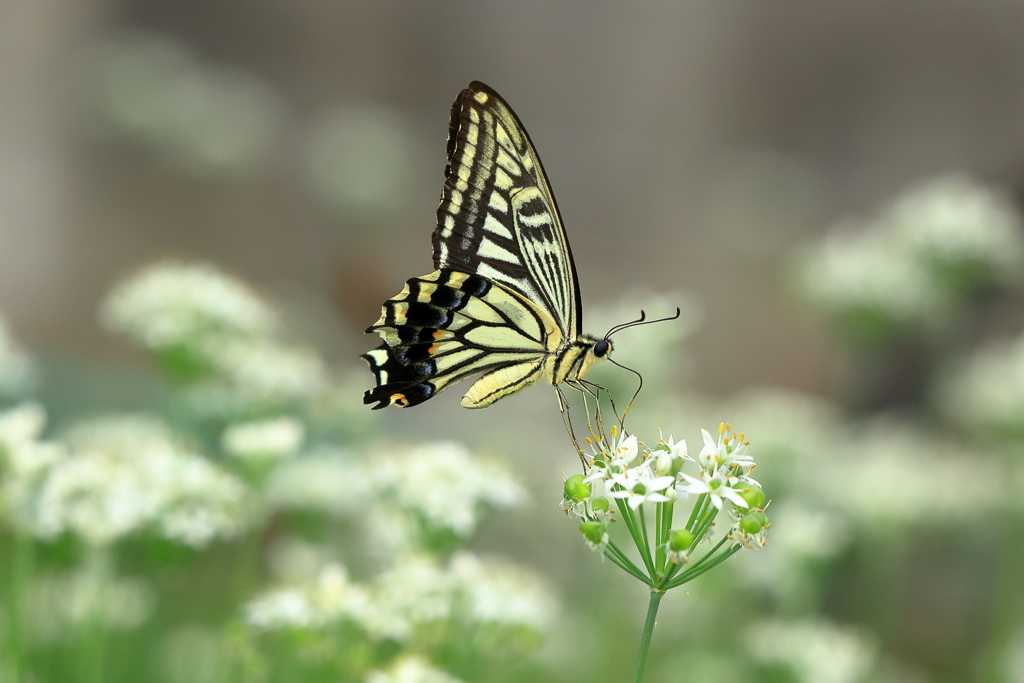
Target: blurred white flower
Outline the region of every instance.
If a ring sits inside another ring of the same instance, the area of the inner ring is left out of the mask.
[[[836,444],[835,451],[825,463],[821,457],[814,467],[804,469],[798,476],[805,479],[804,488],[818,497],[817,504],[824,509],[838,509],[870,530],[898,529],[896,525],[958,523],[982,519],[1005,508],[1012,494],[1007,473],[1000,459],[985,456],[951,440],[884,416],[872,421],[842,444]],[[820,474],[827,467],[829,481],[842,482],[842,495],[835,495],[835,487],[821,487]]]
[[[0,397],[20,397],[27,393],[37,382],[37,369],[32,359],[16,342],[8,331],[5,320],[0,315]]]
[[[222,435],[221,444],[224,451],[233,456],[245,460],[272,460],[294,456],[301,447],[305,436],[305,429],[302,421],[294,417],[281,417],[277,419],[231,424]]]
[[[368,609],[368,597],[365,589],[349,581],[346,569],[338,563],[328,563],[322,567],[314,580],[297,586],[274,589],[251,601],[244,608],[244,620],[253,629],[259,631],[317,628],[345,619],[361,624]]]
[[[940,265],[982,265],[990,270],[988,276],[1010,282],[1019,281],[1024,261],[1024,225],[1018,212],[1010,200],[965,174],[953,174],[927,181],[902,193],[879,219],[904,248]]]
[[[1020,433],[1024,430],[1024,335],[1015,339],[992,341],[975,351],[971,356],[948,368],[936,386],[935,399],[944,414],[953,421],[980,431],[993,430]]]
[[[748,651],[762,663],[788,666],[799,683],[859,683],[874,669],[878,654],[876,645],[857,630],[841,627],[831,622],[807,620],[795,622],[774,620],[753,624],[745,629],[745,639]]]
[[[385,671],[376,670],[369,672],[364,680],[364,683],[462,683],[461,679],[456,678],[442,670],[432,666],[425,660],[420,657],[406,655],[400,658]]]
[[[180,449],[161,422],[151,418],[129,415],[97,419],[80,424],[68,434],[69,454],[52,463],[40,484],[27,521],[28,526],[41,538],[52,538],[66,531],[74,532],[91,544],[106,544],[126,535],[150,528],[160,535],[194,547],[203,547],[218,538],[232,537],[242,529],[246,490],[238,480],[200,456]]]
[[[100,311],[102,322],[111,330],[124,334],[149,350],[162,351],[178,347],[198,347],[205,341],[215,346],[223,338],[257,338],[269,336],[277,327],[279,321],[274,311],[241,282],[210,265],[167,262],[150,266],[120,284],[109,294]]]
[[[46,421],[46,412],[41,404],[34,402],[25,402],[5,411],[0,411],[0,447],[10,453],[31,442],[36,441],[43,431]]]
[[[360,464],[353,453],[323,449],[318,449],[282,464],[271,475],[266,485],[266,495],[272,506],[322,511],[334,515],[353,513],[366,505],[374,495],[374,486],[366,467]]]
[[[464,599],[456,603],[467,606],[472,622],[483,624],[496,624],[512,627],[525,627],[542,634],[554,623],[557,610],[557,602],[552,591],[539,575],[520,566],[496,559],[483,559],[472,553],[463,551],[457,554],[451,559],[451,569]]]
[[[820,242],[805,249],[799,259],[797,282],[803,296],[813,305],[834,316],[839,316],[864,312],[880,314],[899,324],[941,321],[945,317],[948,307],[927,268],[911,254],[894,243],[891,237],[877,227],[841,225],[830,230]]]
[[[486,505],[494,508],[513,507],[526,500],[526,491],[499,465],[473,457],[465,447],[452,442],[444,442],[403,449],[384,449],[370,458],[373,465],[373,477],[379,490],[390,493],[396,503],[403,508],[417,512],[426,523],[438,528],[446,528],[460,536],[469,535],[476,527],[480,505]]]
[[[312,398],[326,387],[326,368],[321,357],[311,349],[263,341],[237,339],[210,343],[204,352],[215,373],[214,377],[196,382],[186,388],[184,394],[186,403],[201,414],[220,417],[229,417],[287,405]]]

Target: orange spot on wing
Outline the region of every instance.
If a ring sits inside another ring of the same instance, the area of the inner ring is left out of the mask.
[[[403,407],[408,407],[408,399],[404,394],[396,393],[391,396],[391,403]]]
[[[440,339],[444,334],[444,330],[438,329],[439,330],[435,330],[432,336],[436,340]]]

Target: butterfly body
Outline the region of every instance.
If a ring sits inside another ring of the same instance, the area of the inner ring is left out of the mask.
[[[581,333],[580,297],[574,263],[556,205],[540,161],[521,123],[505,102],[488,86],[475,82],[454,101],[450,125],[446,179],[433,238],[435,272],[409,280],[401,293],[384,303],[380,319],[366,331],[379,334],[384,344],[364,355],[376,377],[377,387],[366,392],[363,401],[377,409],[392,405],[407,407],[421,403],[454,383],[485,372],[466,392],[461,405],[479,409],[535,383],[545,382],[554,385],[579,381],[596,361],[609,357],[611,342]]]

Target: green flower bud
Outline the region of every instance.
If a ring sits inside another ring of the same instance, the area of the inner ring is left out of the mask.
[[[610,504],[608,499],[604,497],[598,497],[591,500],[591,505],[592,509],[596,512],[608,512],[610,509]]]
[[[739,527],[743,532],[751,535],[756,534],[768,526],[768,519],[765,513],[761,511],[754,511],[743,516],[739,523]]]
[[[684,551],[690,547],[694,540],[694,535],[689,531],[685,529],[670,530],[668,546],[672,552],[680,552]]]
[[[599,522],[585,522],[580,525],[580,531],[590,543],[597,545],[602,543],[606,530],[606,524]]]
[[[751,484],[744,484],[743,486],[736,489],[744,500],[748,503],[748,509],[754,510],[762,508],[766,502],[766,498],[762,489],[758,486]]]
[[[574,502],[579,502],[588,498],[591,494],[591,485],[583,481],[584,477],[580,474],[575,474],[568,478],[564,483],[564,494],[565,498]]]

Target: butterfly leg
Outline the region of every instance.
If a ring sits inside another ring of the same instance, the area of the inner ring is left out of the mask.
[[[583,466],[585,473],[589,467],[586,457],[585,451],[582,450],[575,435],[571,420],[569,403],[558,385],[554,385],[559,404],[559,408],[563,421],[563,423],[572,441]]]
[[[589,387],[599,396],[602,391],[607,395],[609,402],[619,428],[624,431],[624,422],[633,400],[632,398],[620,417],[612,395],[609,389],[599,384],[586,379],[579,379],[580,383]]]

